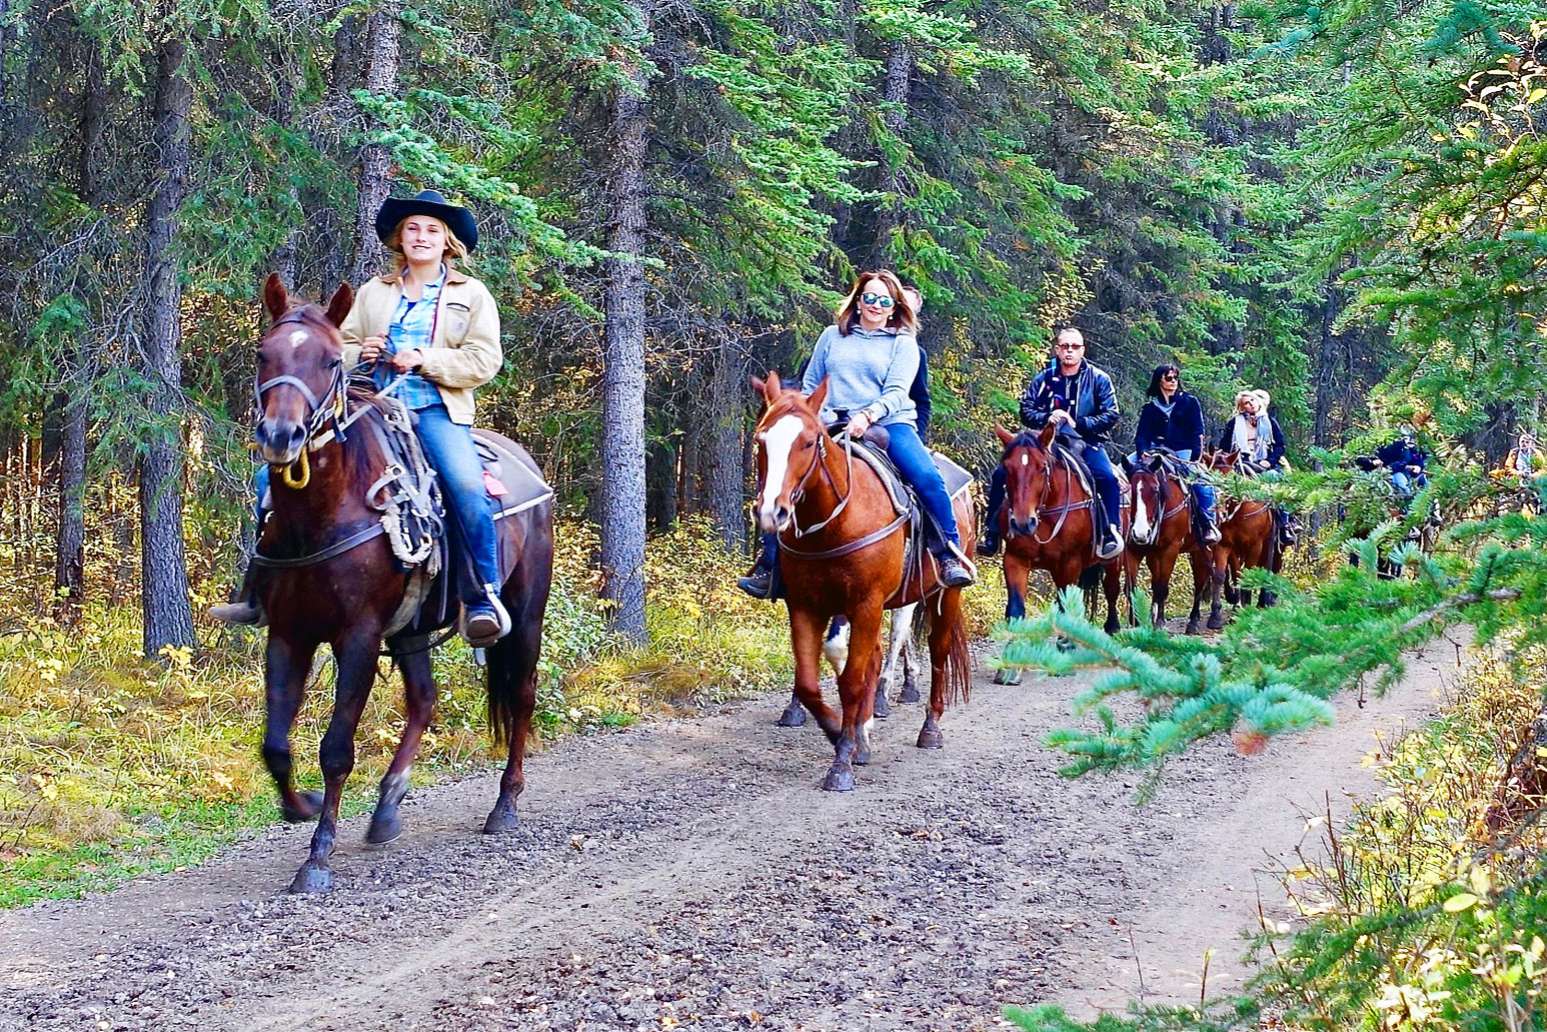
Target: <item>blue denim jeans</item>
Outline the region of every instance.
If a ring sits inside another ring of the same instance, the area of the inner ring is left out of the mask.
[[[1091,473],[1110,527],[1121,528],[1121,491],[1117,477],[1105,450],[1101,444],[1086,442],[1081,453]]]
[[[1422,472],[1411,474],[1404,470],[1392,472],[1390,480],[1400,497],[1409,498],[1418,491],[1427,486],[1427,479],[1426,474]]]
[[[265,463],[259,465],[254,476],[255,516],[257,527],[257,533],[261,534],[264,520],[266,513],[265,502],[268,498],[271,476],[270,466]]]
[[[438,474],[443,498],[473,565],[479,584],[500,585],[496,535],[490,507],[483,480],[482,468],[469,427],[451,421],[444,404],[418,410],[418,435],[428,461]],[[463,602],[481,601],[484,597],[482,590],[471,587]]]
[[[918,492],[922,506],[939,527],[946,540],[959,547],[960,540],[954,512],[942,478],[930,453],[911,424],[899,423],[885,426],[889,436],[887,454],[911,486]]]
[[[1212,485],[1200,483],[1191,484],[1191,489],[1194,501],[1198,508],[1201,516],[1207,521],[1212,521],[1216,503],[1216,491]]]

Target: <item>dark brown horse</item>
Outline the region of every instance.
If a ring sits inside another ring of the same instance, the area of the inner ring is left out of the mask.
[[[400,569],[380,528],[381,514],[366,503],[366,494],[388,462],[370,422],[382,419],[368,392],[349,392],[338,328],[353,302],[350,287],[341,285],[325,312],[317,305],[293,304],[277,274],[265,283],[264,304],[274,321],[258,345],[256,390],[260,411],[255,433],[259,454],[277,473],[271,480],[272,512],[257,546],[266,567],[255,585],[269,621],[266,661],[267,720],[261,753],[280,793],[280,814],[291,822],[320,817],[308,858],[292,881],[291,892],[321,892],[332,887],[331,856],[342,789],[354,765],[356,728],[376,676],[383,635],[404,599],[411,578]],[[487,651],[489,720],[494,737],[507,745],[507,763],[496,802],[484,825],[485,832],[511,831],[517,824],[515,802],[524,785],[523,755],[535,702],[535,674],[552,571],[552,502],[548,500],[497,521],[497,531],[507,576],[500,593],[514,628]],[[388,842],[400,833],[399,805],[408,789],[410,768],[437,698],[424,627],[413,626],[386,642],[402,670],[406,701],[405,731],[381,786],[367,841]],[[293,783],[290,738],[315,652],[323,642],[331,647],[337,668],[333,714],[319,748],[325,794],[299,793]],[[352,406],[362,416],[345,434],[338,415]]]
[[[970,689],[970,663],[960,589],[940,589],[933,563],[927,556],[911,568],[905,561],[910,521],[896,514],[887,488],[867,463],[855,457],[829,434],[817,416],[828,389],[825,379],[809,397],[782,386],[775,372],[765,380],[750,379],[766,405],[756,430],[759,477],[758,522],[765,532],[779,532],[781,574],[785,585],[795,663],[795,693],[835,747],[835,757],[821,787],[832,792],[854,788],[853,766],[870,760],[869,732],[881,659],[881,624],[884,611],[924,599],[930,614],[931,698],[917,742],[919,748],[941,748],[944,739],[939,724],[948,702],[966,698]],[[845,615],[850,623],[849,652],[837,682],[843,712],[835,714],[822,699],[819,680],[824,632],[833,616]],[[954,503],[965,550],[971,550],[974,515],[965,494]]]
[[[1264,568],[1276,574],[1282,567],[1283,557],[1279,542],[1278,525],[1270,503],[1253,499],[1220,498],[1218,516],[1221,541],[1212,548],[1209,629],[1220,629],[1224,623],[1221,602],[1222,593],[1232,604],[1250,605],[1250,592],[1238,588],[1240,572],[1248,568]],[[1218,451],[1204,457],[1207,467],[1219,473],[1243,473],[1239,453]],[[1259,608],[1272,605],[1272,594],[1265,590],[1259,593]]]
[[[1087,591],[1087,609],[1094,612],[1094,591],[1098,583],[1104,588],[1107,604],[1106,631],[1113,634],[1119,627],[1118,611],[1123,565],[1122,555],[1104,562],[1095,559],[1094,536],[1099,525],[1096,507],[1102,503],[1090,493],[1080,473],[1054,446],[1056,428],[1050,425],[1037,434],[1026,430],[1016,435],[996,425],[995,431],[1004,447],[1001,463],[1006,473],[1006,496],[999,515],[1001,535],[1005,543],[1004,570],[1007,592],[1006,620],[1025,616],[1025,599],[1032,570],[1047,570],[1058,591],[1079,582]],[[1020,684],[1021,671],[1007,668],[996,674],[996,684]]]
[[[1130,523],[1126,553],[1126,572],[1129,585],[1137,584],[1138,563],[1145,562],[1151,574],[1151,623],[1158,627],[1163,625],[1172,574],[1178,558],[1185,550],[1190,558],[1194,583],[1194,599],[1186,634],[1199,633],[1200,601],[1211,579],[1211,560],[1208,547],[1199,541],[1194,526],[1188,486],[1179,479],[1178,471],[1164,455],[1156,455],[1150,461],[1141,463],[1130,472],[1129,513]]]

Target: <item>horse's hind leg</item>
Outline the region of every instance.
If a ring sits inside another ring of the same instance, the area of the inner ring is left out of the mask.
[[[322,802],[321,794],[313,792],[297,792],[293,779],[293,758],[290,737],[304,694],[305,685],[316,649],[316,642],[295,646],[271,630],[266,648],[266,717],[262,756],[278,790],[280,815],[286,822],[297,823],[314,819]]]
[[[523,600],[507,606],[512,616],[513,628],[510,634],[496,642],[489,651],[488,678],[490,721],[496,740],[504,740],[507,746],[507,763],[501,779],[499,795],[484,824],[483,831],[490,834],[512,831],[519,825],[515,802],[524,788],[524,755],[536,701],[536,682],[543,624],[550,582],[545,578]]]
[[[964,632],[961,628],[962,616],[961,589],[947,589],[937,597],[930,615],[929,648],[931,663],[931,690],[929,703],[916,744],[917,748],[942,749],[944,740],[940,725],[951,688],[951,677],[957,678],[963,695],[971,671],[954,669],[955,664],[968,662]],[[1014,683],[1020,683],[1018,672]]]
[[[378,627],[367,631],[357,630],[349,639],[334,644],[337,667],[337,684],[333,713],[318,752],[325,783],[325,793],[318,826],[313,836],[309,856],[292,881],[289,891],[298,893],[328,892],[333,887],[333,875],[329,861],[335,842],[342,791],[355,762],[355,733],[376,675],[378,652],[381,640]]]
[[[429,653],[420,646],[419,650],[397,657],[405,689],[405,727],[392,761],[380,784],[378,799],[366,837],[367,842],[377,845],[385,844],[397,838],[401,831],[399,807],[409,788],[411,768],[423,735],[431,719],[437,693]]]
[[[1107,564],[1103,577],[1103,586],[1107,608],[1107,616],[1103,628],[1107,634],[1116,634],[1121,626],[1119,615],[1122,576],[1120,563]]]

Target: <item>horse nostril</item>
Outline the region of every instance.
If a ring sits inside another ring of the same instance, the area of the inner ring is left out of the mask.
[[[289,436],[289,442],[292,447],[297,446],[303,441],[305,431],[303,427],[299,425],[292,426]]]

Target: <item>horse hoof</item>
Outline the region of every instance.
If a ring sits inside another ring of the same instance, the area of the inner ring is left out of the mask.
[[[876,694],[873,712],[873,716],[880,719],[888,718],[891,714],[891,707],[883,690],[878,687]]]
[[[484,834],[501,834],[513,832],[520,826],[518,816],[514,808],[503,808],[497,806],[488,816],[482,829]]]
[[[854,775],[851,769],[834,766],[827,774],[821,786],[824,791],[835,792],[846,792],[853,791],[855,787]]]
[[[916,746],[922,749],[938,749],[943,748],[943,733],[937,728],[924,727],[919,733]]]
[[[1205,626],[1210,630],[1220,630],[1224,625],[1224,620],[1221,614],[1211,614],[1207,621]]]
[[[334,886],[333,874],[330,868],[309,861],[299,869],[288,890],[292,894],[323,894],[331,892]]]
[[[803,706],[796,702],[792,702],[783,712],[776,722],[776,726],[794,728],[803,727],[807,721],[807,714]]]
[[[397,814],[385,818],[373,815],[371,822],[366,835],[366,843],[373,845],[380,846],[388,844],[398,838],[402,832],[402,823]]]
[[[1023,672],[1020,668],[1002,668],[997,671],[993,680],[993,684],[1014,686],[1022,684]]]
[[[1072,641],[1065,637],[1059,637],[1056,643],[1057,652],[1073,652],[1076,647]]]
[[[321,793],[313,791],[304,791],[297,794],[303,806],[294,808],[282,799],[279,806],[281,818],[288,823],[305,823],[316,819],[321,809],[323,802],[323,797]]]
[[[1191,636],[1195,636],[1199,634],[1199,624],[1197,620],[1190,620],[1186,626],[1185,633]]]

